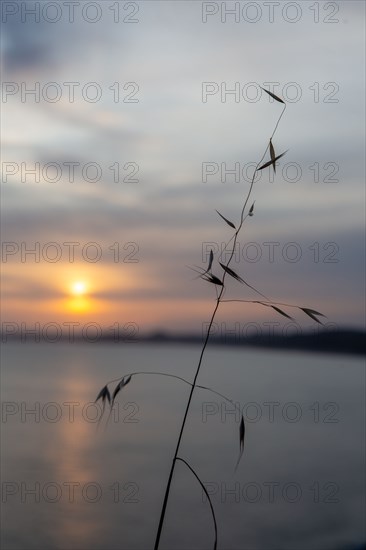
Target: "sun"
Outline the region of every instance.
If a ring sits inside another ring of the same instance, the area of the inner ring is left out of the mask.
[[[96,302],[93,298],[93,288],[94,286],[91,279],[83,278],[79,272],[79,279],[76,279],[75,275],[67,281],[66,286],[64,289],[64,298],[62,306],[63,310],[70,312],[76,315],[84,315],[96,310]]]
[[[77,281],[72,284],[71,290],[73,295],[77,296],[81,296],[85,294],[87,289],[87,286],[85,282],[81,281]]]

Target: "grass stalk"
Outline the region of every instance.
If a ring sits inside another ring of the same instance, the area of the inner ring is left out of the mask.
[[[135,375],[152,375],[169,376],[184,382],[190,386],[189,394],[171,464],[163,500],[155,541],[154,550],[158,550],[160,544],[172,482],[176,465],[178,461],[185,464],[200,484],[208,499],[213,519],[215,532],[214,550],[217,548],[217,524],[213,506],[205,487],[197,473],[185,459],[179,456],[180,448],[194,392],[197,388],[215,393],[236,406],[233,401],[224,395],[208,387],[196,383],[198,379],[214,322],[220,305],[230,302],[237,302],[250,303],[272,308],[277,313],[287,318],[293,319],[290,315],[278,307],[296,308],[317,323],[322,324],[322,322],[318,317],[326,317],[322,313],[309,308],[291,304],[273,301],[243,279],[230,267],[234,255],[238,237],[247,218],[253,215],[254,203],[248,208],[249,201],[252,194],[257,173],[263,169],[272,167],[276,173],[276,163],[285,153],[276,156],[272,141],[286,108],[286,104],[278,97],[263,88],[263,90],[277,101],[283,104],[283,108],[277,120],[267,146],[262,156],[256,165],[241,211],[239,224],[237,227],[217,210],[217,212],[224,222],[234,229],[234,233],[221,252],[218,262],[223,271],[222,278],[218,277],[211,272],[214,259],[213,251],[211,250],[207,269],[194,269],[202,280],[215,284],[216,294],[216,302],[212,312],[199,358],[193,381],[191,382],[179,376],[160,372],[134,372],[117,379],[109,381],[100,391],[96,399],[102,401],[102,413],[100,422],[103,418],[107,401],[110,407],[106,427],[110,418],[115,400],[118,394],[131,380]],[[223,299],[226,290],[225,281],[228,276],[244,284],[261,296],[261,300]],[[239,430],[240,448],[239,456],[235,468],[239,465],[244,449],[245,428],[244,417],[242,414]],[[232,242],[232,248],[228,255],[229,257],[226,263],[221,263],[222,256]],[[271,160],[262,164],[269,148]],[[111,395],[108,385],[118,382]]]
[[[222,285],[218,293],[215,306],[208,326],[205,339],[201,351],[197,367],[190,391],[176,446],[172,462],[165,492],[155,541],[154,550],[158,550],[160,542],[168,502],[173,476],[184,431],[194,391],[196,387],[197,378],[198,378],[213,324],[225,290],[225,279],[228,271],[224,271],[222,281]],[[255,178],[272,140],[276,132],[281,119],[286,109],[285,103],[273,131],[270,140],[261,158],[258,162],[254,171],[250,186],[241,211],[240,223],[236,230],[232,239],[233,243],[232,250],[229,256],[227,263],[225,264],[228,269],[233,257],[238,236],[249,213],[245,214],[248,203],[254,186]]]

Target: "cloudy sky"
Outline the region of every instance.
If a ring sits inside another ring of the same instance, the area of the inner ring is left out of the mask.
[[[198,331],[210,317],[216,294],[215,286],[197,279],[189,266],[206,266],[210,248],[215,252],[214,274],[222,275],[216,257],[233,234],[215,210],[237,224],[255,163],[262,157],[283,107],[259,88],[271,89],[288,104],[273,141],[277,154],[289,149],[279,163],[274,179],[272,168],[263,171],[253,190],[254,216],[246,220],[231,267],[272,300],[319,309],[334,326],[364,327],[364,224],[365,220],[364,125],[364,5],[363,1],[314,2],[204,2],[194,1],[80,2],[3,2],[2,35],[2,197],[3,321],[17,323],[98,323],[103,327],[134,322],[141,330]],[[264,330],[270,322],[287,323],[275,313],[256,304],[223,304],[217,323],[239,324],[255,323]],[[224,297],[251,300],[259,296],[233,279]],[[306,330],[312,323],[302,314],[296,320]]]

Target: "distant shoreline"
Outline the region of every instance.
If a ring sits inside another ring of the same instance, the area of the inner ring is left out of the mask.
[[[366,331],[340,329],[335,331],[320,331],[316,334],[312,333],[285,336],[281,335],[239,336],[231,333],[219,335],[212,335],[209,343],[218,346],[245,347],[253,347],[261,349],[295,350],[313,352],[323,352],[341,354],[366,355]],[[80,334],[75,333],[72,337],[64,335],[56,339],[49,336],[43,339],[41,334],[37,336],[30,334],[23,335],[19,334],[8,335],[2,334],[1,340],[3,346],[9,343],[25,343],[46,344],[61,343],[70,344],[74,343],[97,344],[115,344],[119,345],[139,343],[174,344],[202,344],[204,336],[195,334],[170,334],[163,331],[142,335],[131,337],[117,337],[110,335],[104,335],[97,338],[90,336],[86,337]]]

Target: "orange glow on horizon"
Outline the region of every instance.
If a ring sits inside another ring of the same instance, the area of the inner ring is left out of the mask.
[[[67,300],[66,305],[66,310],[81,314],[90,312],[93,308],[92,301],[88,298],[84,296],[80,295],[75,295],[75,296]]]

